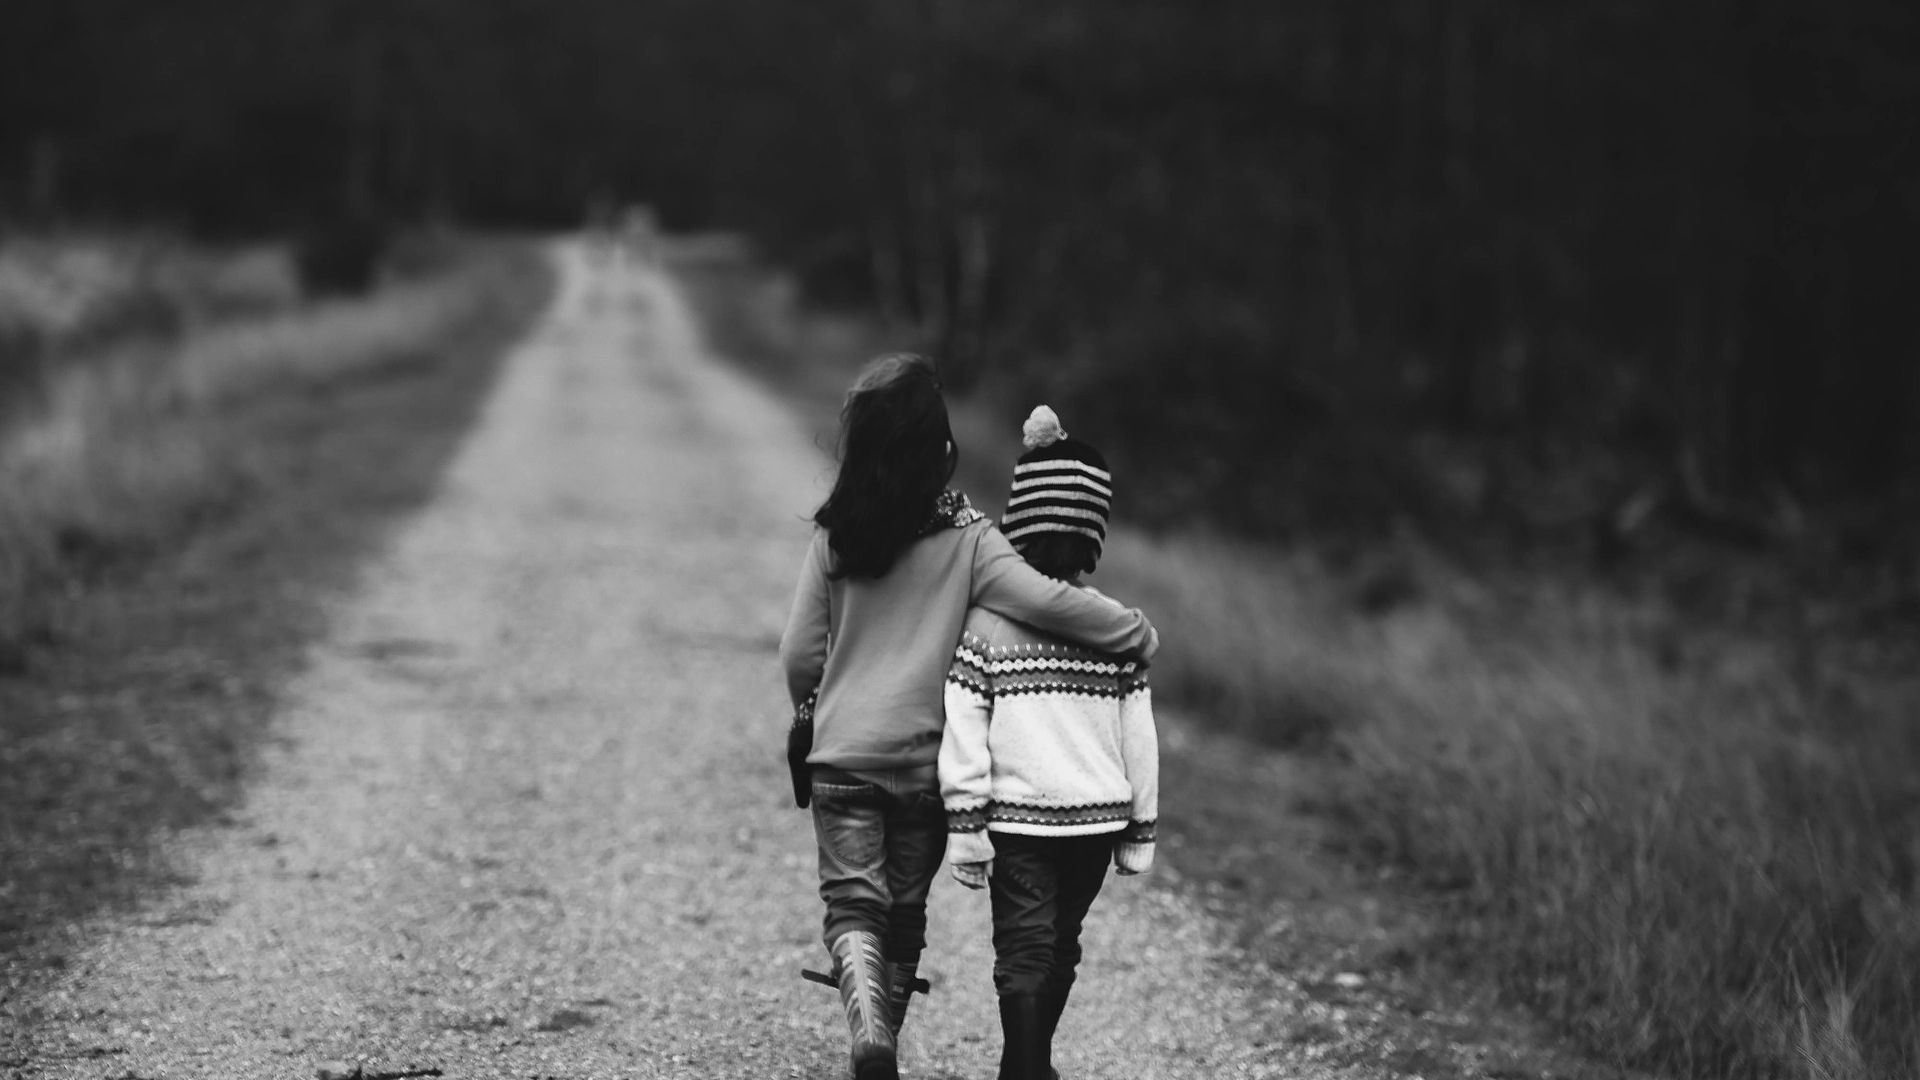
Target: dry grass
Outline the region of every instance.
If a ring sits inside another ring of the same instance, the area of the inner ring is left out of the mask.
[[[1920,1074],[1920,918],[1913,909],[1919,753],[1908,726],[1920,702],[1920,680],[1834,649],[1810,666],[1801,650],[1743,634],[1676,642],[1671,615],[1572,585],[1516,603],[1472,593],[1433,597],[1440,570],[1393,568],[1419,583],[1404,603],[1374,617],[1358,611],[1378,582],[1335,573],[1314,562],[1211,539],[1120,539],[1099,576],[1115,592],[1152,610],[1170,645],[1160,683],[1227,726],[1264,741],[1329,743],[1349,760],[1336,809],[1379,860],[1408,868],[1455,901],[1451,951],[1612,1059],[1692,1076],[1802,1076],[1852,1080]]]
[[[299,302],[300,289],[289,253],[283,245],[259,244],[218,250],[192,247],[162,234],[67,233],[52,235],[8,235],[0,238],[0,362],[19,363],[52,358],[110,341],[197,326],[221,319],[288,308]]]
[[[67,576],[106,555],[158,546],[195,517],[237,496],[252,468],[247,452],[220,436],[223,416],[264,395],[320,391],[359,372],[384,371],[426,356],[451,329],[497,302],[504,272],[498,259],[476,261],[459,271],[391,288],[367,300],[296,309],[222,325],[176,339],[143,339],[56,369],[47,376],[41,404],[0,430],[0,669],[17,668],[35,642],[56,631],[58,599]]]

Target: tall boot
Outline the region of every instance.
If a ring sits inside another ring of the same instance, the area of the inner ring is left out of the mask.
[[[1050,1069],[1042,1015],[1041,995],[1034,993],[1002,994],[998,1000],[1003,1032],[1003,1053],[998,1076],[1000,1080],[1047,1080]]]
[[[896,1046],[889,1016],[887,971],[879,935],[868,931],[849,931],[834,940],[830,949],[835,961],[835,972],[851,1036],[851,1063],[854,1080],[898,1080]]]
[[[889,965],[888,1001],[889,1007],[890,1027],[897,1045],[915,987],[917,968],[917,963],[901,963]]]
[[[1053,1040],[1073,985],[1071,978],[1063,984],[1050,984],[1041,995],[1041,1028],[1047,1052],[1048,1067],[1042,1075],[1042,1080],[1058,1080],[1058,1073],[1051,1063]]]

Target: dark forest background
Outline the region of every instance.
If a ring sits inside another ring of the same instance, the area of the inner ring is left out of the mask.
[[[952,381],[1051,394],[1154,495],[1134,508],[1181,519],[1195,512],[1268,536],[1418,527],[1619,559],[1653,522],[1749,550],[1792,545],[1884,567],[1913,549],[1920,326],[1910,311],[1920,224],[1914,116],[1920,115],[1920,14],[1905,0],[1619,0],[1564,5],[1518,0],[1060,0],[646,0],[7,0],[0,15],[0,211],[12,223],[162,221],[209,237],[438,223],[577,225],[593,204],[652,203],[668,228],[741,228],[802,275],[816,301],[872,305],[944,360]]]

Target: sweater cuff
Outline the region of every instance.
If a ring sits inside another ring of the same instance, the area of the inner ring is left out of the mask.
[[[969,807],[960,807],[950,804],[946,808],[946,820],[948,832],[956,834],[963,833],[984,832],[988,826],[989,815],[987,803]]]
[[[1145,873],[1151,869],[1154,858],[1155,844],[1151,841],[1137,843],[1133,842],[1123,842],[1116,845],[1114,858],[1115,864],[1118,868],[1131,874]]]
[[[991,861],[995,855],[995,849],[988,833],[983,830],[977,831],[949,833],[948,856],[951,863],[977,863]]]

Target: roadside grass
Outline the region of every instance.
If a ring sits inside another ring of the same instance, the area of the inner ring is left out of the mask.
[[[153,840],[166,829],[225,817],[269,730],[274,699],[324,620],[324,605],[387,525],[427,497],[479,405],[507,345],[527,326],[549,292],[548,267],[531,244],[503,240],[475,242],[439,274],[392,284],[366,299],[300,308],[125,348],[111,357],[59,369],[41,408],[8,428],[0,447],[0,797],[0,955],[56,964],[60,929],[92,909],[134,900],[145,883],[170,874]]]
[[[1118,529],[1095,583],[1151,612],[1167,644],[1153,675],[1160,694],[1205,722],[1257,743],[1311,755],[1314,790],[1271,795],[1311,800],[1355,865],[1390,870],[1443,913],[1422,949],[1537,1013],[1604,1061],[1686,1077],[1880,1080],[1920,1075],[1920,730],[1920,677],[1910,643],[1832,639],[1766,626],[1735,628],[1690,620],[1657,598],[1637,598],[1575,576],[1491,583],[1469,579],[1409,542],[1366,553],[1348,565],[1196,532],[1150,536]],[[682,272],[725,350],[790,394],[826,428],[850,375],[885,339],[850,318],[799,318],[765,301],[765,285],[729,293],[741,273]],[[998,512],[1023,410],[976,401],[954,407],[964,487],[989,514]]]
[[[1417,885],[1444,898],[1450,921],[1436,946],[1611,1061],[1695,1077],[1885,1078],[1920,1075],[1920,917],[1914,909],[1917,743],[1909,722],[1920,708],[1920,680],[1909,671],[1876,670],[1835,650],[1809,680],[1784,645],[1761,634],[1708,634],[1674,645],[1674,615],[1590,587],[1544,583],[1531,599],[1424,598],[1369,617],[1353,601],[1364,588],[1304,556],[1285,557],[1210,538],[1119,538],[1099,576],[1118,594],[1151,610],[1171,647],[1160,682],[1212,721],[1261,742],[1323,746],[1340,765],[1336,780],[1319,794],[1362,860],[1406,870]]]
[[[186,338],[136,341],[50,372],[39,404],[0,431],[0,672],[22,667],[33,642],[59,630],[52,624],[72,571],[118,555],[154,548],[198,517],[240,496],[261,448],[231,443],[230,419],[256,397],[316,392],[357,374],[431,361],[440,336],[479,316],[503,286],[501,266],[485,261],[439,277],[400,285],[363,302],[328,303],[220,326]]]
[[[196,247],[160,232],[81,232],[0,234],[0,425],[37,400],[52,372],[122,343],[173,337],[222,321],[260,316],[296,306],[302,291],[290,253],[284,244],[262,243],[221,248]]]

